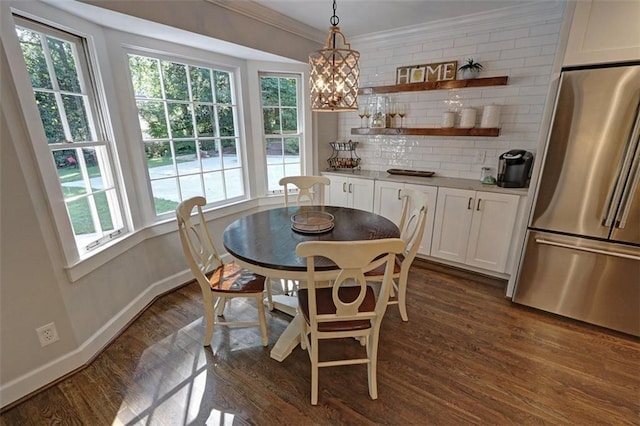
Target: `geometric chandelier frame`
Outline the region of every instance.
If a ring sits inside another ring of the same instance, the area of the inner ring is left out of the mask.
[[[332,25],[324,47],[309,55],[310,75],[311,105],[312,111],[325,112],[351,111],[358,110],[357,99],[359,76],[359,52],[352,50],[338,27],[339,19],[336,14],[336,0],[332,3],[334,13],[330,21]]]

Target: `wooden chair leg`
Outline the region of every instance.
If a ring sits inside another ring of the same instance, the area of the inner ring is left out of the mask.
[[[310,342],[311,348],[308,348],[309,352],[311,355],[311,405],[317,405],[318,399],[318,372],[319,368],[318,363],[319,358],[318,351],[318,339],[314,337],[312,332],[311,343]]]
[[[378,397],[377,392],[377,359],[378,339],[378,335],[375,331],[371,334],[373,335],[369,335],[367,341],[367,351],[369,356],[368,371],[368,376],[369,392],[371,399],[375,400]]]
[[[302,323],[300,331],[300,343],[301,349],[306,350],[307,350],[308,346],[307,344],[308,342],[308,326],[305,321],[306,320],[302,319]]]
[[[259,294],[256,298],[256,302],[257,306],[261,332],[262,336],[262,342],[263,346],[268,346],[268,339],[266,321],[266,315],[262,298],[262,294]]]
[[[209,303],[205,300],[204,312],[205,332],[203,343],[204,346],[210,346],[213,334],[215,322],[215,308],[213,302]]]
[[[407,281],[407,277],[402,277],[399,279],[398,298],[398,305],[402,321],[407,322],[408,318],[406,307],[406,299]]]
[[[272,296],[272,281],[270,277],[266,277],[265,280],[265,290],[267,297],[267,306],[270,312],[274,309],[274,308]]]
[[[217,316],[222,317],[224,314],[224,310],[226,306],[226,298],[224,297],[219,297],[216,302],[215,304],[216,312]]]

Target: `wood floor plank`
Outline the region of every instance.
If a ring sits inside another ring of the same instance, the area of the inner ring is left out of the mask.
[[[366,366],[324,368],[320,370],[319,406],[310,406],[310,364],[307,352],[297,347],[282,364],[269,358],[269,351],[291,318],[276,311],[267,314],[269,347],[262,347],[258,327],[216,328],[211,348],[202,347],[203,329],[200,289],[194,282],[158,299],[86,368],[1,414],[1,425],[81,424],[86,425],[171,425],[230,424],[239,425],[516,424],[595,424],[640,425],[640,339],[511,303],[504,296],[504,281],[417,260],[409,275],[408,304],[409,323],[401,322],[397,306],[390,306],[382,324],[378,365],[378,400],[368,398]],[[356,355],[364,349],[352,339],[336,342],[322,342],[321,356]],[[256,317],[255,301],[233,300],[227,307],[225,317],[248,319]]]

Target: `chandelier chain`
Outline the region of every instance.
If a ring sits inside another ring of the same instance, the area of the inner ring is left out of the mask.
[[[333,0],[333,15],[330,20],[331,25],[335,27],[336,26],[339,24],[339,18],[336,13],[337,7],[336,0]]]

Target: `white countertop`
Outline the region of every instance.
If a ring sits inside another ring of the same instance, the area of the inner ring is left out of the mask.
[[[479,180],[456,178],[434,176],[430,177],[422,177],[390,174],[383,171],[357,170],[326,170],[321,173],[342,176],[351,176],[366,179],[387,181],[412,184],[461,189],[509,194],[513,194],[527,197],[529,188],[503,188],[496,185],[492,185],[482,184]]]

